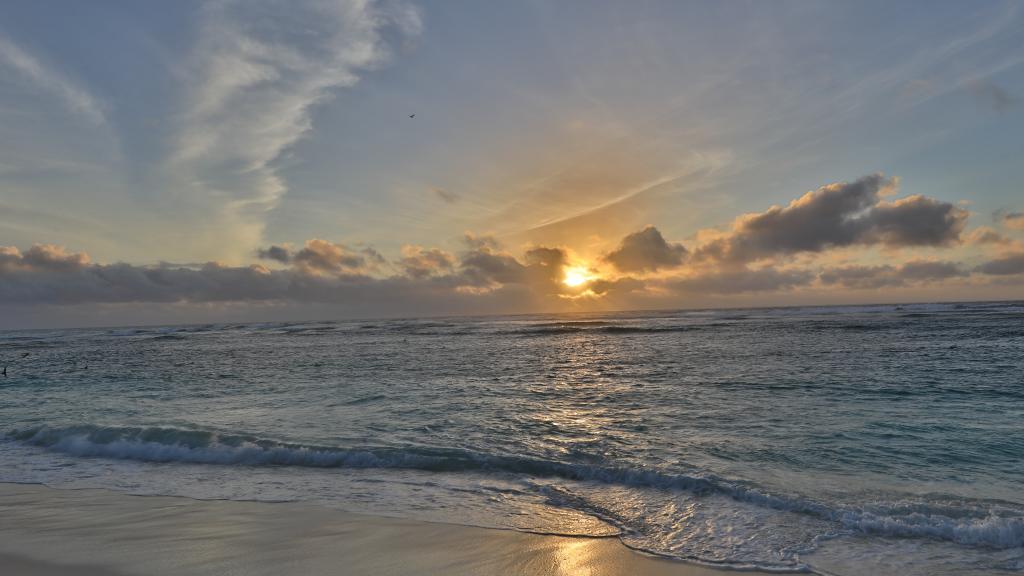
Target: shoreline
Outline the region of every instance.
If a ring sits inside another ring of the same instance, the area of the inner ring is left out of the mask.
[[[22,576],[255,575],[303,574],[311,576],[345,574],[430,575],[499,575],[512,574],[586,576],[650,575],[655,576],[720,576],[738,571],[649,555],[630,548],[615,537],[558,536],[355,514],[303,503],[280,503],[194,499],[174,496],[138,496],[97,489],[59,489],[37,484],[0,483],[0,565]],[[745,574],[766,575],[771,573],[743,570]]]

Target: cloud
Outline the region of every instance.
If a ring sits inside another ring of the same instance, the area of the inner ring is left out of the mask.
[[[791,202],[789,206],[738,218],[730,231],[700,245],[701,257],[694,257],[680,244],[667,243],[654,225],[623,237],[617,248],[602,257],[615,270],[591,270],[600,276],[574,288],[565,284],[566,267],[578,264],[564,247],[534,245],[518,256],[506,251],[494,236],[466,233],[463,250],[454,255],[437,248],[403,245],[400,258],[391,262],[371,247],[311,238],[298,249],[289,244],[272,245],[255,251],[258,258],[279,264],[274,269],[258,264],[236,267],[215,262],[193,265],[162,264],[151,266],[94,263],[85,252],[74,252],[51,244],[37,244],[25,250],[0,246],[0,302],[17,304],[269,302],[299,304],[322,303],[347,307],[359,313],[420,312],[557,310],[559,301],[573,300],[573,306],[586,306],[601,299],[622,306],[639,303],[666,303],[681,296],[694,303],[701,296],[763,293],[843,287],[853,289],[920,286],[973,276],[1024,274],[1024,252],[1009,253],[973,268],[952,261],[916,260],[897,265],[853,265],[820,269],[805,259],[786,263],[753,261],[773,256],[822,251],[829,247],[859,244],[890,246],[943,246],[959,240],[965,216],[954,206],[917,195],[891,201],[880,198],[894,186],[894,181],[875,175],[850,184],[831,184]],[[1004,244],[996,231],[980,227],[965,236],[970,243]],[[671,269],[671,275],[652,276],[648,272]]]
[[[641,291],[646,287],[646,283],[642,280],[630,277],[624,277],[613,280],[598,279],[587,284],[587,290],[594,294],[601,296],[622,294]]]
[[[527,284],[534,280],[548,285],[559,278],[566,259],[563,251],[557,248],[535,247],[527,251],[523,262],[501,249],[500,243],[493,237],[484,235],[480,236],[468,232],[463,238],[468,249],[459,256],[459,283],[467,287],[492,288],[502,285],[517,284]]]
[[[364,248],[356,253],[344,245],[335,243],[320,239],[313,239],[307,241],[302,249],[291,255],[291,261],[298,269],[311,274],[341,275],[346,274],[364,274],[371,271],[384,262],[383,257],[371,248]]]
[[[899,267],[899,272],[902,277],[909,281],[922,281],[943,280],[949,278],[965,276],[969,274],[958,263],[946,261],[922,261],[921,260],[908,262]]]
[[[0,246],[0,270],[4,269],[5,267],[18,265],[22,260],[22,256],[21,252],[17,247],[11,246]]]
[[[333,2],[305,0],[295,2],[222,0],[205,4],[201,9],[201,24],[192,66],[193,83],[185,88],[189,96],[167,171],[182,180],[177,189],[188,190],[203,209],[218,216],[229,240],[250,250],[261,239],[265,213],[275,207],[288,188],[276,165],[281,156],[312,129],[311,108],[329,99],[335,90],[356,85],[361,72],[380,66],[390,55],[386,40],[393,33],[403,38],[419,34],[421,26],[417,11],[399,2],[344,0]]]
[[[970,84],[971,91],[979,104],[998,113],[1004,112],[1017,104],[1018,99],[998,85],[990,81],[984,80],[978,80]]]
[[[643,230],[630,234],[623,238],[618,247],[604,256],[603,259],[613,265],[617,270],[625,272],[643,272],[679,266],[683,261],[687,253],[686,248],[681,244],[671,244],[665,241],[660,232],[653,226],[647,226]]]
[[[814,278],[813,273],[803,270],[780,270],[770,267],[756,269],[743,268],[739,269],[702,271],[687,277],[672,279],[666,282],[666,286],[672,291],[689,294],[733,294],[755,292],[765,292],[796,288],[810,284]]]
[[[524,259],[528,269],[534,272],[536,278],[551,282],[560,282],[563,277],[563,272],[569,257],[564,249],[539,246],[526,251]]]
[[[194,301],[192,302],[259,299],[281,290],[286,279],[258,266],[232,268],[210,263],[197,268],[162,266],[145,267],[126,264],[93,264],[85,253],[71,253],[62,248],[49,245],[36,245],[23,253],[12,247],[0,248],[0,300],[10,303],[38,303],[61,304],[92,302],[106,303]]]
[[[915,246],[946,246],[958,242],[968,215],[967,211],[952,204],[918,195],[908,197],[890,202],[881,202],[869,211],[862,224],[864,229],[860,237],[860,243],[869,244],[881,244],[892,247]]]
[[[460,268],[467,285],[476,286],[485,286],[499,284],[519,284],[525,282],[527,275],[527,268],[510,254],[499,252],[489,247],[485,246],[472,249],[460,256]]]
[[[365,255],[353,256],[339,245],[321,241],[311,241],[294,255],[295,266],[281,270],[272,270],[260,265],[228,266],[213,262],[194,266],[167,265],[139,266],[124,263],[108,264],[92,263],[86,254],[69,252],[54,246],[35,246],[23,253],[14,247],[0,247],[0,302],[11,304],[152,303],[269,302],[370,304],[381,306],[434,295],[438,290],[430,283],[412,282],[405,278],[389,279],[372,278],[360,272],[370,258]]]
[[[291,249],[287,246],[272,245],[264,249],[260,248],[257,252],[257,255],[260,259],[271,260],[286,264],[291,262],[292,258]]]
[[[528,298],[552,294],[565,262],[565,252],[558,248],[536,247],[526,252],[522,261],[511,255],[486,246],[467,251],[460,259],[437,249],[406,247],[402,275],[383,277],[373,274],[381,256],[368,247],[357,251],[340,244],[314,238],[297,251],[286,250],[289,267],[275,270],[261,265],[231,266],[213,262],[196,265],[171,265],[141,266],[122,263],[94,264],[86,254],[48,245],[36,245],[24,252],[14,247],[0,247],[0,302],[7,304],[70,304],[185,303],[198,304],[220,302],[307,303],[343,304],[363,313],[373,310],[380,314],[399,309],[409,312],[474,310],[477,303],[486,302],[492,312]],[[270,248],[263,251],[280,258],[284,253]]]
[[[68,110],[85,118],[95,124],[103,124],[106,120],[103,105],[85,89],[77,85],[60,73],[45,66],[36,58],[6,38],[0,37],[0,64],[5,64],[42,91],[52,94],[61,99]]]
[[[275,261],[284,264],[292,264],[297,268],[312,274],[339,274],[370,273],[386,263],[386,259],[371,247],[365,247],[359,250],[354,250],[344,245],[320,239],[312,239],[307,241],[302,249],[295,251],[288,245],[274,245],[256,250],[259,259]]]
[[[897,267],[888,265],[874,266],[848,266],[825,269],[818,278],[824,286],[838,285],[854,289],[874,289],[884,287],[893,287],[947,280],[951,278],[968,276],[969,272],[965,270],[958,263],[939,261],[912,261]]]
[[[737,218],[728,234],[700,246],[695,252],[697,259],[733,262],[750,262],[772,257],[785,256],[806,252],[814,253],[836,248],[857,245],[883,245],[889,247],[922,246],[942,246],[957,242],[966,222],[967,212],[952,204],[917,195],[887,202],[881,198],[895,192],[898,180],[874,173],[850,183],[834,183],[805,194],[785,207],[773,206],[765,212],[745,215]]]
[[[1004,227],[1016,230],[1024,230],[1024,212],[997,212],[997,218]]]
[[[493,236],[487,235],[478,235],[471,232],[466,232],[463,237],[463,242],[471,249],[476,250],[478,249],[495,250],[499,249],[499,242]]]
[[[436,248],[427,249],[420,246],[407,245],[402,247],[402,256],[398,263],[405,274],[412,278],[419,279],[447,274],[453,270],[455,265],[455,258],[451,254]]]
[[[432,193],[447,204],[455,204],[461,200],[461,196],[453,192],[450,192],[440,188],[431,188]]]
[[[502,250],[499,243],[492,237],[467,234],[464,240],[470,249],[460,255],[457,274],[453,278],[456,284],[467,287],[486,288],[491,289],[506,285],[520,285],[540,294],[560,294],[568,288],[562,283],[564,269],[568,262],[568,255],[564,249],[542,246],[535,246],[525,251],[522,260]]]
[[[360,249],[359,252],[365,257],[369,267],[374,269],[383,265],[387,264],[387,259],[382,254],[372,247],[367,246]]]
[[[1012,244],[1014,241],[1010,238],[989,227],[982,226],[972,230],[965,236],[966,242],[970,244],[979,245],[991,244],[1004,245]]]
[[[1015,253],[994,259],[976,267],[975,271],[983,274],[994,275],[1009,275],[1024,274],[1024,253]]]
[[[63,247],[47,244],[35,244],[21,256],[21,264],[29,267],[59,271],[79,268],[89,264],[90,260],[86,253],[68,253]],[[18,254],[15,248],[13,253]]]

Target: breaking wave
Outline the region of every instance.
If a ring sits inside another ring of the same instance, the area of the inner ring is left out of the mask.
[[[686,474],[603,465],[577,464],[510,454],[489,454],[459,449],[423,448],[352,448],[296,444],[243,435],[223,434],[211,431],[156,427],[109,427],[85,425],[65,427],[42,426],[9,432],[9,440],[78,457],[92,457],[157,462],[253,466],[287,466],[329,468],[361,468],[408,469],[444,473],[475,472],[562,478],[566,480],[690,492],[697,495],[716,494],[759,507],[807,515],[835,523],[838,529],[887,537],[934,539],[983,548],[1006,549],[1024,546],[1024,511],[1008,504],[989,501],[879,502],[856,507],[838,507],[798,496],[768,493],[750,485],[704,473]]]

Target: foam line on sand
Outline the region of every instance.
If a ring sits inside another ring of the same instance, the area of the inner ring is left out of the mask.
[[[730,572],[647,556],[626,548],[617,538],[579,538],[542,535],[360,515],[305,504],[191,500],[186,498],[133,496],[97,490],[59,490],[36,485],[0,484],[0,565],[4,572],[26,576],[240,575],[253,576],[289,574],[320,575],[529,575],[604,576],[645,574],[655,576],[721,576]]]

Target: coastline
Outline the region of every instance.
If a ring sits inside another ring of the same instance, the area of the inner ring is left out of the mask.
[[[182,497],[129,495],[101,490],[63,490],[40,485],[0,483],[0,565],[22,576],[249,575],[305,574],[310,576],[343,574],[432,575],[503,575],[507,574],[597,576],[642,574],[656,576],[720,576],[734,571],[655,557],[631,550],[614,537],[564,537],[354,514],[308,504],[194,500]]]

